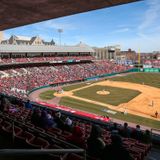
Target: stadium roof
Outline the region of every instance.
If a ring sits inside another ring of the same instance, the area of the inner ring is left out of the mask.
[[[47,45],[37,45],[39,46],[35,45],[8,45],[4,44],[3,46],[1,43],[0,48],[0,53],[51,53],[55,52],[62,53],[68,53],[66,52],[73,53],[80,53],[78,52],[83,53],[94,52],[94,51],[90,46],[86,45],[80,46],[82,45],[68,46],[61,46],[55,45],[51,46]]]
[[[0,30],[3,30],[11,28],[29,24],[55,18],[74,14],[88,11],[103,8],[132,2],[139,1],[141,0],[1,0],[0,3]]]
[[[31,39],[31,37],[21,36],[17,36],[15,37],[19,40],[30,41]]]

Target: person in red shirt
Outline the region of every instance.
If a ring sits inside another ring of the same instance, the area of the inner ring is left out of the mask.
[[[67,136],[67,141],[71,143],[80,147],[85,148],[85,140],[83,134],[83,133],[80,127],[76,126],[73,128],[73,130],[72,135],[68,137]]]

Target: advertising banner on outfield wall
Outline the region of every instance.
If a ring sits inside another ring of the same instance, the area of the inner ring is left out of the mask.
[[[144,72],[160,72],[160,68],[144,68]]]

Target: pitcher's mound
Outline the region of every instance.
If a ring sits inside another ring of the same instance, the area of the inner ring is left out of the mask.
[[[101,91],[97,91],[96,93],[100,95],[107,95],[111,93],[108,91],[103,90]]]

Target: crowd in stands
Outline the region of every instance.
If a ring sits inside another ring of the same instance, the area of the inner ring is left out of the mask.
[[[26,57],[18,58],[1,58],[0,60],[0,64],[4,64],[8,63],[6,64],[10,63],[8,64],[13,63],[24,63],[35,62],[39,62],[54,61],[61,61],[76,60],[92,60],[96,59],[94,57],[89,55],[88,56],[84,55],[86,56],[80,55],[82,56],[57,56],[41,57],[36,57],[24,58]]]
[[[156,59],[158,60],[144,60],[143,64],[148,65],[150,65],[154,68],[160,68],[160,60]]]
[[[47,133],[62,140],[85,149],[86,149],[88,155],[93,158],[92,160],[144,160],[151,147],[151,134],[149,130],[145,130],[147,131],[143,132],[138,124],[135,128],[130,128],[127,123],[124,123],[124,127],[115,123],[106,124],[105,126],[101,126],[92,122],[80,119],[73,117],[68,117],[67,115],[63,115],[60,111],[55,111],[47,109],[37,107],[33,106],[28,100],[25,104],[21,101],[19,101],[13,104],[6,98],[3,96],[1,96],[0,101],[0,111],[4,113],[9,117],[13,117],[20,121],[20,118],[23,123],[30,124],[29,127],[33,127],[39,129],[39,131],[43,133]],[[43,136],[43,145],[45,141],[46,146],[41,147],[42,139],[37,145],[33,138],[37,137],[32,136],[32,140],[26,141],[27,145],[34,147],[47,148],[52,148],[52,144],[48,142],[46,137],[46,140]],[[19,132],[21,131],[16,129],[15,134],[18,137],[23,133]],[[1,125],[5,125],[4,124],[0,118]],[[12,126],[10,131],[13,131]],[[10,127],[6,125],[7,129]],[[17,125],[16,128],[20,128]],[[4,126],[2,129],[6,128]]]
[[[61,65],[54,65],[39,67],[33,67],[21,68],[4,70],[1,74],[0,83],[0,92],[15,96],[20,98],[24,98],[26,95],[27,91],[28,91],[34,88],[50,84],[55,84],[64,82],[68,82],[78,80],[82,80],[89,77],[96,76],[104,74],[108,74],[110,73],[123,71],[129,69],[129,66],[119,65],[116,64],[108,61],[96,61],[92,63],[71,64]]]

